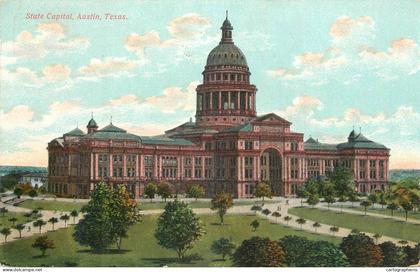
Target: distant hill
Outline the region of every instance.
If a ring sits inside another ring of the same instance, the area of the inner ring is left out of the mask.
[[[392,181],[397,181],[403,178],[412,177],[420,177],[420,169],[395,169],[389,171],[389,180]]]
[[[45,167],[25,166],[0,166],[0,176],[4,176],[9,174],[12,173],[23,173],[21,172],[30,173],[47,173],[47,168]]]

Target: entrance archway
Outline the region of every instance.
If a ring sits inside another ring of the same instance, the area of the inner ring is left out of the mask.
[[[281,157],[279,153],[276,149],[272,148],[268,148],[261,153],[260,160],[260,168],[261,174],[260,172],[261,181],[265,182],[271,186],[272,192],[276,195],[281,195],[281,188],[282,166],[282,161]]]

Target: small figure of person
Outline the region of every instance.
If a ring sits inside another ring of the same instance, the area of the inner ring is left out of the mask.
[[[28,232],[31,232],[31,226],[28,226]]]
[[[278,204],[277,211],[281,211],[281,206],[279,205]]]
[[[286,203],[286,205],[289,205],[289,200],[287,198]]]

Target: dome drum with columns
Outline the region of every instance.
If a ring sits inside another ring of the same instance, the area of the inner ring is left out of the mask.
[[[251,120],[256,116],[256,93],[257,89],[254,85],[250,84],[250,74],[245,55],[233,42],[232,33],[233,28],[227,16],[221,28],[222,32],[222,37],[220,43],[209,53],[203,76],[203,83],[197,87],[196,123],[198,127],[204,127],[223,128],[242,124]]]

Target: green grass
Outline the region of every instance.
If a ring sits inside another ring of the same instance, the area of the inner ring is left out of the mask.
[[[65,202],[56,200],[37,200],[27,199],[18,206],[21,207],[31,209],[31,210],[41,208],[45,210],[70,211],[75,209],[80,210],[86,203]],[[154,200],[153,202],[146,201],[141,203],[139,206],[142,210],[161,209],[165,207],[166,203]],[[191,208],[210,208],[211,205],[209,201],[193,201],[189,203]],[[252,205],[256,203],[263,203],[259,200],[242,200],[234,203],[235,206],[248,205]],[[264,202],[268,203],[274,201],[267,200]]]
[[[221,237],[231,238],[238,245],[245,239],[255,236],[269,237],[276,240],[286,235],[299,235],[315,240],[326,240],[337,244],[342,240],[336,237],[313,234],[270,223],[266,220],[259,218],[261,225],[254,233],[249,225],[256,217],[252,215],[227,215],[223,226],[219,225],[219,218],[215,215],[201,215],[200,217],[205,225],[206,234],[202,238],[187,255],[196,253],[201,255],[203,259],[189,263],[180,263],[176,257],[175,251],[166,249],[158,245],[154,237],[154,233],[157,216],[144,216],[142,222],[131,227],[127,239],[123,240],[123,254],[115,251],[101,254],[93,254],[88,248],[79,246],[72,238],[73,228],[63,229],[48,233],[48,237],[55,241],[56,249],[46,251],[47,255],[41,259],[39,250],[30,247],[37,236],[7,243],[0,252],[0,261],[15,266],[39,266],[44,265],[65,266],[71,264],[79,266],[161,266],[165,265],[172,266],[231,266],[230,260],[221,261],[220,256],[213,254],[210,250],[211,243]]]
[[[417,224],[407,223],[403,221],[397,221],[392,219],[388,219],[347,213],[341,213],[337,211],[330,211],[322,209],[303,207],[289,209],[289,213],[303,218],[316,221],[322,224],[335,225],[341,227],[352,229],[358,229],[362,231],[384,235],[399,239],[412,240],[410,241],[420,242],[420,225]]]
[[[13,224],[9,220],[9,219],[14,217],[18,219],[18,221],[14,224],[21,224],[29,222],[33,220],[33,219],[25,217],[23,213],[7,212],[4,216],[0,215],[0,228],[8,227],[11,228]]]
[[[385,209],[374,207],[376,208],[368,208],[367,211],[369,213],[375,213],[383,215],[391,216],[391,211],[385,207],[383,208]],[[345,209],[349,209],[357,211],[360,211],[364,213],[364,207],[358,206],[355,205],[354,207],[348,206],[343,207],[343,211]],[[420,212],[409,212],[408,214],[408,218],[420,220]],[[402,210],[397,210],[395,211],[394,212],[394,217],[396,217],[400,218],[400,217],[405,220],[405,212]],[[334,208],[340,208],[340,206],[337,207],[335,204]]]
[[[17,206],[21,207],[31,209],[31,210],[40,208],[44,210],[69,211],[76,210],[80,210],[86,203],[65,202],[56,200],[36,200],[28,199]]]

